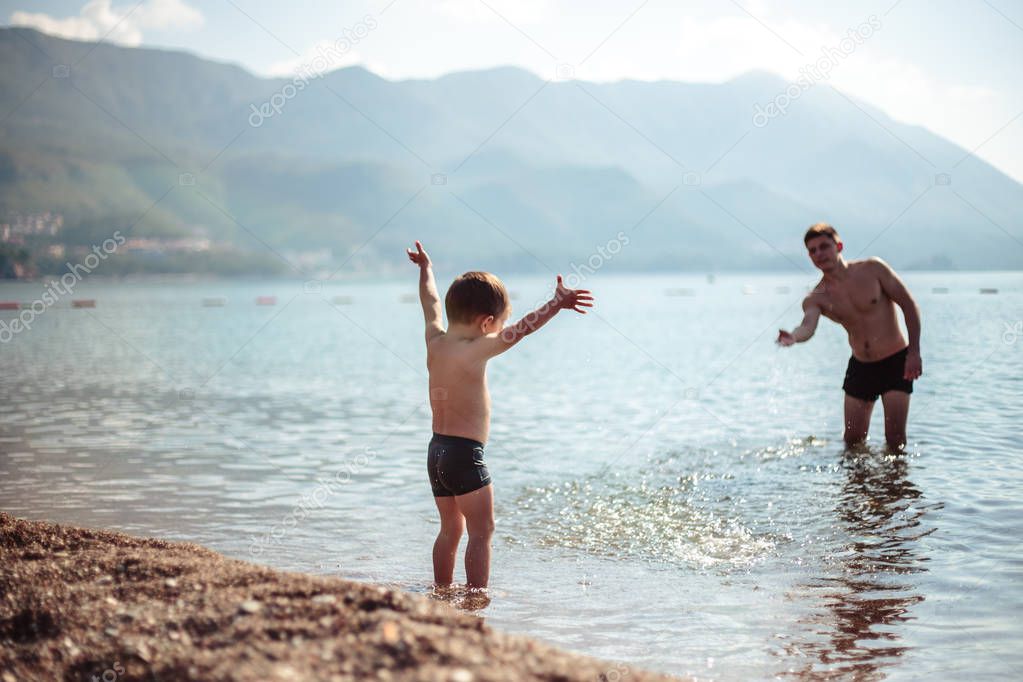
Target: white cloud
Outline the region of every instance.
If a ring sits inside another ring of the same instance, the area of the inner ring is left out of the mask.
[[[824,24],[814,24],[792,19],[781,19],[770,16],[761,3],[752,17],[742,12],[702,17],[678,11],[638,13],[628,29],[616,35],[614,40],[595,54],[584,66],[581,77],[603,82],[631,78],[646,80],[666,79],[693,82],[722,82],[753,70],[771,71],[785,78],[796,78],[800,68],[816,61],[824,48],[838,45],[846,33]],[[747,9],[755,7],[754,3],[746,2]]]
[[[141,5],[132,14],[132,18],[144,28],[195,28],[201,26],[205,20],[202,13],[182,0],[150,0]]]
[[[203,25],[204,19],[202,13],[182,0],[150,0],[134,6],[130,5],[114,7],[111,0],[91,0],[82,7],[78,16],[59,18],[43,13],[16,11],[11,14],[10,25],[30,27],[51,35],[78,40],[97,40],[105,37],[112,42],[130,46],[138,46],[143,41],[143,29],[182,28],[193,28]]]

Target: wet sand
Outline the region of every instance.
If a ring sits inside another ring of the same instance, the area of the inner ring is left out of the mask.
[[[114,532],[23,520],[0,512],[0,681],[35,679],[106,680],[452,680],[660,680],[669,678],[565,652],[532,640],[495,631],[480,618],[424,597],[340,579],[282,572],[228,558],[198,545],[136,537]]]

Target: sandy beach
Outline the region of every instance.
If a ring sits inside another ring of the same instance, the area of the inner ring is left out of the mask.
[[[656,680],[668,678],[631,669],[627,664],[606,662],[568,653],[529,639],[494,631],[480,618],[427,598],[334,578],[280,572],[226,557],[198,545],[136,537],[114,532],[24,520],[0,512],[0,678],[5,682],[30,679],[107,680],[361,680],[365,679],[452,680]]]

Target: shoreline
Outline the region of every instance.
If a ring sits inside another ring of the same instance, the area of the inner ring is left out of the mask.
[[[498,632],[478,618],[426,597],[337,578],[285,572],[229,558],[200,545],[132,536],[117,532],[20,519],[0,511],[0,681],[29,679],[284,680],[326,679],[333,680],[391,679],[471,681],[478,680],[669,680],[673,678],[560,650],[526,637]]]

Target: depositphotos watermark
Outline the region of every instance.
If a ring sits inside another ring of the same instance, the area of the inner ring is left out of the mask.
[[[872,15],[857,27],[849,29],[846,36],[835,46],[821,48],[822,55],[814,62],[803,66],[799,69],[799,78],[764,106],[757,102],[752,120],[754,126],[760,128],[765,127],[772,119],[785,115],[791,104],[819,82],[830,78],[831,71],[852,54],[861,45],[882,28],[882,22],[876,15]]]
[[[311,512],[311,508],[322,509],[326,500],[337,492],[339,488],[350,483],[353,475],[365,468],[377,457],[377,452],[368,447],[336,471],[328,478],[318,477],[316,481],[317,485],[313,490],[302,495],[299,501],[278,523],[273,525],[263,536],[252,536],[249,548],[249,554],[255,557],[261,555],[268,545],[279,545],[289,531],[307,518]]]
[[[1003,343],[1007,345],[1015,345],[1015,344],[1019,338],[1023,337],[1023,319],[1014,323],[1004,323],[1005,330],[1002,336]]]
[[[587,278],[595,273],[631,243],[629,236],[622,231],[620,231],[604,245],[598,245],[594,251],[582,265],[571,263],[572,272],[564,278],[564,285],[571,289],[578,288]]]
[[[126,242],[126,238],[119,231],[115,231],[111,237],[103,241],[101,245],[92,247],[92,251],[83,258],[81,263],[73,264],[69,262],[65,264],[69,271],[61,276],[60,279],[49,283],[41,295],[25,308],[12,321],[0,320],[0,343],[7,343],[13,339],[15,335],[31,328],[36,318],[58,302],[61,296],[69,295],[81,281]]]
[[[125,675],[125,669],[120,662],[115,662],[111,668],[107,668],[99,675],[93,674],[90,678],[91,682],[116,682],[120,677]]]
[[[307,62],[300,65],[291,81],[286,83],[281,89],[260,105],[250,104],[251,112],[247,122],[254,128],[260,128],[266,120],[282,112],[285,105],[307,86],[310,80],[322,77],[329,69],[340,64],[342,58],[379,25],[374,15],[366,15],[362,21],[349,28],[343,29],[342,35],[331,44],[315,46],[316,55]]]
[[[571,263],[572,272],[562,278],[564,286],[569,289],[577,289],[588,277],[593,275],[602,267],[613,259],[623,248],[631,243],[631,239],[623,231],[619,231],[615,236],[603,245],[598,245],[594,251],[582,265]],[[528,314],[522,319],[530,330],[535,330],[540,314],[548,312],[551,305],[556,305],[560,302],[555,298],[549,299],[545,298],[536,302]],[[506,340],[514,339],[515,331],[514,327],[508,327],[501,333]]]

